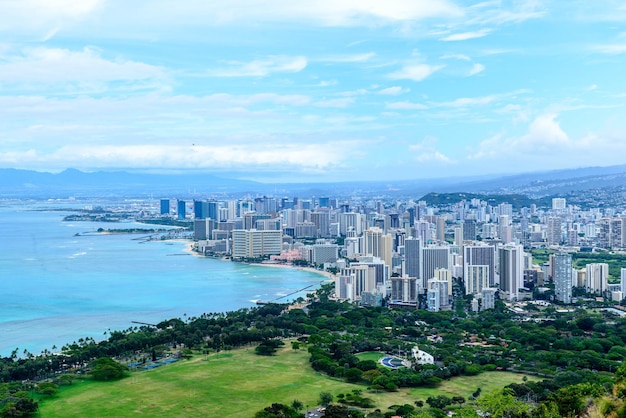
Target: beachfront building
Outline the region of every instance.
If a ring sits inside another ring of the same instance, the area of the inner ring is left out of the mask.
[[[260,230],[252,229],[248,230],[242,229],[237,229],[232,231],[232,257],[236,259],[249,258],[258,258],[273,255],[281,254],[282,234],[282,230]]]

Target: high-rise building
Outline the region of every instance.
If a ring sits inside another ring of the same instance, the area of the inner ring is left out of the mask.
[[[508,296],[509,300],[517,300],[519,297],[519,289],[523,287],[524,255],[523,248],[521,245],[509,244],[499,249],[500,289],[504,291]]]
[[[421,247],[422,247],[420,239],[413,238],[409,238],[404,241],[405,261],[405,270],[404,272],[407,276],[416,278],[421,279]]]
[[[482,290],[481,295],[481,310],[491,309],[495,308],[495,302],[497,290],[496,288],[487,288]]]
[[[463,222],[462,227],[463,240],[466,241],[472,241],[476,240],[477,234],[476,221],[472,219],[468,219]]]
[[[464,279],[465,287],[465,295],[473,294],[475,297],[481,294],[482,290],[490,287],[489,280],[489,274],[490,266],[486,265],[470,265],[465,267]]]
[[[328,197],[320,197],[318,203],[319,201],[318,206],[321,208],[330,208],[330,198]]]
[[[232,258],[257,258],[272,255],[278,255],[281,253],[282,241],[282,230],[261,230],[252,229],[248,230],[242,229],[237,229],[232,231]]]
[[[609,267],[607,263],[594,263],[586,265],[586,282],[585,286],[587,291],[595,293],[602,295],[608,290],[608,281]]]
[[[311,218],[311,222],[316,226],[317,230],[317,234],[316,236],[325,238],[329,237],[330,227],[330,218],[329,213],[326,209],[325,211],[313,212],[310,214]]]
[[[428,310],[433,311],[438,311],[444,309],[449,309],[450,305],[449,303],[448,286],[448,282],[444,280],[432,279],[428,280],[427,299]]]
[[[422,240],[422,243],[427,243],[431,240],[430,233],[430,223],[424,220],[417,220],[414,224],[414,228],[415,232],[414,236]]]
[[[341,299],[356,301],[361,299],[362,292],[372,292],[376,290],[376,273],[374,268],[366,265],[356,265],[341,270],[340,274],[335,283],[335,289],[337,297]]]
[[[207,228],[206,220],[204,219],[203,219],[198,218],[194,219],[194,240],[206,240],[207,238]]]
[[[393,277],[390,279],[391,283],[391,301],[393,302],[397,301],[405,303],[413,303],[417,301],[417,289],[416,278],[413,278],[406,276],[402,277]]]
[[[552,209],[555,210],[562,210],[566,209],[566,199],[564,198],[552,198]]]
[[[562,242],[561,222],[561,218],[557,217],[549,217],[547,221],[546,239],[548,245],[558,245]]]
[[[489,245],[468,245],[463,248],[464,279],[468,274],[468,270],[473,266],[487,266],[488,283],[486,287],[491,287],[495,286],[496,280],[495,274],[496,258],[496,251],[495,246]],[[472,288],[476,291],[469,292],[471,293],[480,292],[481,288]],[[477,280],[477,276],[474,276],[473,280]],[[475,269],[474,274],[479,273]],[[480,277],[482,281],[482,271]],[[466,281],[466,288],[467,286],[467,279]]]
[[[450,248],[447,246],[430,246],[422,248],[421,266],[422,268],[420,277],[422,282],[418,281],[418,284],[425,288],[427,281],[435,277],[435,271],[438,269],[450,269]]]
[[[571,254],[565,253],[557,253],[553,259],[553,277],[555,285],[555,296],[556,300],[566,304],[570,304],[572,296],[573,279],[572,258]]]
[[[211,201],[207,202],[207,217],[214,220],[218,222],[222,220],[220,215],[219,208],[220,210],[219,203],[220,202],[214,201]]]
[[[452,296],[453,287],[453,280],[452,271],[448,269],[440,268],[442,269],[436,269],[434,273],[435,280],[436,279],[440,281],[444,281],[448,283],[447,289],[448,291],[448,296]]]
[[[446,222],[444,217],[439,216],[436,220],[436,232],[437,240],[441,242],[445,242],[445,230]]]
[[[178,220],[184,220],[186,217],[186,202],[183,200],[178,200],[177,205],[177,216]]]
[[[160,214],[163,215],[168,215],[170,212],[170,200],[168,199],[161,199],[160,202]]]
[[[363,255],[370,255],[381,258],[385,263],[387,265],[391,267],[392,263],[392,255],[393,241],[391,235],[382,233],[384,232],[379,228],[373,227],[363,232]]]
[[[312,248],[313,252],[312,259],[313,263],[317,264],[332,263],[336,263],[338,256],[338,245],[334,244],[315,244]]]
[[[194,218],[197,219],[206,219],[208,214],[208,206],[207,202],[204,201],[194,200],[193,203]]]
[[[347,231],[351,230],[355,231],[357,235],[361,235],[362,231],[361,214],[352,212],[345,213],[341,213],[339,217],[340,230],[340,234],[347,237]]]

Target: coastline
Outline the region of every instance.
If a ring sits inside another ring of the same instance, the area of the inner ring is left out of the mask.
[[[317,274],[326,277],[326,281],[335,281],[335,276],[331,273],[326,271],[318,270],[314,268],[310,267],[306,267],[296,266],[292,264],[272,263],[246,263],[253,266],[271,267],[275,268],[294,269],[308,272]]]
[[[335,275],[329,272],[315,269],[316,268],[297,266],[292,264],[271,262],[251,263],[243,261],[236,261],[234,262],[244,263],[253,266],[291,269],[295,269],[324,276],[327,282],[333,281],[334,282],[336,278]],[[205,258],[206,256],[194,250],[195,244],[196,242],[182,239],[169,240],[185,244],[184,252],[189,253],[195,256]]]

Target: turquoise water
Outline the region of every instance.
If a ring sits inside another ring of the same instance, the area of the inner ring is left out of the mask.
[[[298,270],[253,266],[191,255],[185,251],[186,242],[160,241],[142,242],[137,235],[74,235],[93,232],[100,228],[128,228],[138,225],[131,223],[62,222],[63,217],[68,213],[49,211],[32,211],[32,205],[0,204],[0,356],[6,356],[15,348],[36,353],[72,342],[82,337],[102,339],[108,330],[124,329],[135,325],[131,321],[154,323],[174,317],[197,316],[206,312],[220,312],[255,306],[255,300],[271,300],[309,286],[318,286],[323,276]],[[288,297],[292,299],[302,295],[307,291]]]

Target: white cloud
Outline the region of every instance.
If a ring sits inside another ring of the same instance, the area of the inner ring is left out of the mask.
[[[556,119],[557,114],[544,114],[537,117],[530,123],[527,133],[521,136],[505,138],[502,134],[495,135],[481,143],[478,151],[470,156],[469,159],[494,158],[514,158],[524,162],[529,156],[544,157],[558,153],[560,160],[564,159],[566,155],[575,149],[579,144],[569,138]]]
[[[320,107],[341,108],[345,108],[354,103],[356,101],[350,97],[346,97],[344,98],[331,99],[325,100],[321,100],[313,103],[315,106]]]
[[[470,98],[458,98],[453,101],[449,102],[444,102],[439,104],[440,106],[449,107],[467,107],[481,105],[486,105],[491,103],[495,101],[497,97],[494,94],[489,96],[478,97]]]
[[[435,18],[457,18],[463,16],[464,10],[448,0],[410,2],[403,0],[390,0],[383,2],[376,0],[320,0],[308,1],[274,0],[269,2],[262,0],[209,1],[203,0],[190,0],[174,3],[170,0],[107,0],[101,14],[97,16],[98,30],[105,25],[119,28],[126,33],[145,34],[154,32],[154,28],[161,28],[166,32],[180,28],[188,29],[197,27],[218,26],[272,25],[282,23],[345,27],[359,26],[376,27],[381,25],[420,21]]]
[[[472,76],[480,73],[484,71],[485,70],[485,66],[479,63],[474,63],[468,75],[468,76]]]
[[[421,110],[429,108],[425,105],[418,103],[414,103],[406,101],[401,101],[403,102],[399,102],[387,103],[385,107],[388,109],[397,110]]]
[[[264,142],[256,144],[254,152],[250,152],[249,145],[221,145],[209,146],[189,144],[185,146],[167,145],[118,145],[114,146],[100,145],[77,145],[62,147],[48,153],[31,150],[19,152],[0,152],[0,165],[14,164],[18,161],[21,166],[40,165],[57,168],[71,167],[89,169],[100,167],[115,168],[151,168],[158,167],[162,169],[217,169],[237,167],[248,167],[288,165],[292,168],[326,168],[339,164],[346,153],[328,152],[329,147],[343,149],[342,144],[277,144]]]
[[[338,81],[334,79],[330,80],[324,80],[320,81],[317,85],[319,87],[326,87],[333,86],[338,84]]]
[[[70,24],[87,16],[99,10],[103,4],[103,0],[22,0],[16,1],[4,0],[0,2],[0,31],[20,31],[36,30],[49,35],[53,29],[57,30],[62,26],[66,24]]]
[[[549,14],[545,2],[534,0],[521,0],[513,3],[508,7],[503,7],[502,2],[484,2],[477,5],[481,7],[471,7],[466,10],[471,17],[467,19],[467,23],[480,24],[492,24],[501,25],[513,23],[520,23],[527,20],[543,18]]]
[[[322,62],[343,63],[350,63],[365,62],[376,56],[376,54],[372,52],[368,53],[343,55],[327,56],[318,60]]]
[[[407,93],[411,90],[410,89],[401,87],[399,86],[392,86],[394,87],[390,87],[382,89],[378,91],[378,94],[385,95],[389,95],[394,96],[402,94]]]
[[[167,72],[162,68],[139,62],[122,59],[106,59],[101,56],[101,51],[95,48],[87,47],[79,51],[74,51],[66,49],[37,47],[25,49],[21,54],[4,56],[0,64],[0,81],[11,83],[67,83],[98,82],[161,79],[167,78]]]
[[[269,56],[265,59],[248,62],[229,62],[230,66],[226,68],[209,70],[209,75],[217,77],[264,77],[277,72],[299,72],[306,68],[308,63],[306,58],[302,56],[289,57],[287,56]]]
[[[409,146],[409,152],[415,155],[415,161],[422,163],[427,163],[432,162],[449,164],[455,162],[436,149],[437,139],[433,137],[427,137],[422,142]]]
[[[440,57],[442,59],[454,59],[466,61],[471,61],[471,59],[469,56],[462,54],[447,54]]]
[[[445,66],[438,66],[423,64],[417,64],[415,65],[408,65],[399,70],[388,75],[389,78],[397,80],[404,79],[408,79],[414,81],[421,81],[427,78],[434,73],[439,70]]]
[[[487,35],[491,32],[489,29],[482,29],[477,31],[452,34],[439,39],[442,41],[462,41],[479,38],[483,37]]]
[[[617,55],[626,53],[626,44],[606,44],[602,45],[597,45],[592,47],[593,51],[609,55]]]

